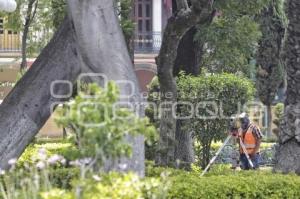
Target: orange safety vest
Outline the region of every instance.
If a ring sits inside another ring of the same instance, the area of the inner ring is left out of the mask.
[[[256,142],[256,138],[253,134],[253,127],[254,126],[250,125],[246,132],[247,133],[242,133],[241,139],[244,144],[248,154],[253,154],[255,152]],[[242,154],[244,153],[242,148],[240,145],[240,153]]]

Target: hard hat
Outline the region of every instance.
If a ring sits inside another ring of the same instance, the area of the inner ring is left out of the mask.
[[[242,129],[247,129],[250,123],[250,120],[247,113],[244,112],[242,113],[237,117],[240,119]]]
[[[246,112],[241,113],[238,117],[241,119],[246,118],[248,118],[248,116]]]

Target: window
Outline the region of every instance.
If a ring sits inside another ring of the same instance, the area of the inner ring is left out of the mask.
[[[4,33],[3,24],[3,19],[0,18],[0,34],[3,34]]]
[[[135,0],[135,12],[134,10],[136,24],[137,24],[136,30],[140,33],[144,33],[151,32],[152,30],[152,0]]]

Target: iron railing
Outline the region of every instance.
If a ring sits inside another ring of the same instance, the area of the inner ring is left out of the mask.
[[[136,53],[158,53],[160,49],[162,41],[162,33],[160,32],[147,32],[143,33],[136,33],[134,39],[135,54]],[[11,33],[9,34],[0,34],[0,52],[20,52],[21,50],[21,37],[19,34]]]
[[[0,52],[20,52],[21,50],[21,40],[20,35],[14,32],[10,31],[7,32],[3,34],[0,34]]]
[[[135,36],[134,41],[135,53],[158,53],[160,49],[162,41],[162,33],[160,32],[143,32],[145,33],[138,32],[140,33],[136,33]]]

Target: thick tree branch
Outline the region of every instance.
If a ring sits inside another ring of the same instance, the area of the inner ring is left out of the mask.
[[[8,167],[8,162],[10,159],[19,157],[28,144],[29,144],[50,116],[52,106],[57,103],[66,100],[65,98],[61,99],[55,98],[51,93],[51,87],[52,83],[58,80],[64,80],[74,82],[81,71],[77,63],[78,63],[76,44],[70,21],[66,19],[54,37],[37,59],[29,70],[17,84],[0,106],[0,134],[1,138],[0,145],[0,168],[4,169]],[[70,89],[65,85],[59,84],[55,86],[54,93],[58,95],[65,95],[70,93]]]
[[[176,3],[178,11],[183,10],[187,10],[189,8],[187,0],[176,0]]]
[[[175,140],[176,120],[172,108],[173,104],[177,101],[177,88],[175,80],[173,76],[173,70],[177,56],[178,48],[181,40],[188,30],[189,30],[197,24],[205,23],[211,19],[212,11],[211,6],[208,2],[201,4],[202,1],[197,2],[193,0],[192,8],[182,9],[175,15],[170,18],[166,27],[160,52],[156,60],[158,67],[158,76],[160,85],[162,105],[161,108],[160,137],[158,154],[156,158],[156,163],[160,165],[169,165],[175,163],[175,150],[176,144]]]

